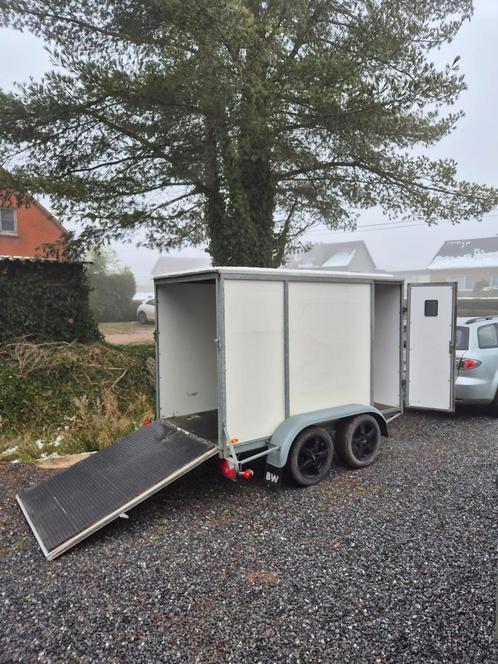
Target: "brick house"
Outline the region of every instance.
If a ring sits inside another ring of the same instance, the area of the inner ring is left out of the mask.
[[[0,256],[30,257],[43,256],[43,245],[55,243],[63,238],[68,232],[58,220],[42,205],[35,200],[28,205],[15,206],[13,199],[10,204],[0,201]]]

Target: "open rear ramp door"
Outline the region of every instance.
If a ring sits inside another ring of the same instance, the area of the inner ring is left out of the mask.
[[[407,354],[407,383],[406,406],[414,408],[454,412],[455,350],[456,318],[456,305],[457,287],[456,283],[408,284]]]
[[[195,467],[216,454],[217,448],[213,443],[166,422],[153,422],[66,470],[44,481],[40,485],[17,496],[18,501],[47,559],[53,559]]]

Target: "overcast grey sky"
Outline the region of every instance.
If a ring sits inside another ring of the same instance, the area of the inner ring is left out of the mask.
[[[435,56],[438,62],[452,61],[457,54],[461,56],[460,69],[465,74],[468,90],[462,95],[459,106],[466,113],[455,132],[429,152],[434,157],[449,157],[457,159],[460,177],[478,182],[498,186],[498,0],[475,0],[475,13],[472,21],[464,26],[454,42]],[[399,228],[395,225],[378,229],[375,224],[385,222],[378,210],[369,210],[362,214],[358,231],[352,233],[332,232],[319,228],[313,229],[307,236],[308,241],[346,241],[352,239],[364,239],[379,267],[386,269],[411,269],[425,266],[445,239],[455,239],[498,235],[498,211],[481,222],[465,222],[457,225],[443,224],[430,228],[418,225]],[[0,87],[11,88],[14,81],[24,81],[30,76],[36,79],[52,66],[40,40],[28,34],[21,34],[8,29],[0,29]],[[121,260],[130,266],[140,280],[149,273],[155,260],[156,252],[128,245],[116,245]],[[186,253],[195,254],[199,250],[189,249]]]

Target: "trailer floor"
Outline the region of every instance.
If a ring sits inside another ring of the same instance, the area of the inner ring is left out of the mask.
[[[254,483],[234,484],[221,477],[213,460],[202,465],[131,511],[129,520],[119,519],[52,563],[46,563],[15,501],[15,494],[37,484],[48,472],[31,465],[0,465],[0,661],[80,664],[165,662],[186,664],[263,663],[344,664],[497,663],[498,642],[494,637],[497,555],[497,491],[493,479],[498,466],[498,421],[493,413],[472,409],[452,415],[411,413],[395,421],[377,463],[358,472],[336,466],[324,483],[310,489],[266,490],[259,470]]]
[[[164,422],[169,422],[204,439],[208,440],[214,443],[218,442],[218,410],[213,410],[196,413],[190,415],[178,416],[165,419]]]

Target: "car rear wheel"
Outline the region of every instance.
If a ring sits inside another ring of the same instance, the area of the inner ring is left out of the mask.
[[[338,428],[336,439],[336,447],[339,458],[353,468],[362,468],[372,464],[378,455],[380,450],[381,434],[379,425],[376,419],[372,415],[362,414],[345,421],[343,425]]]
[[[301,486],[310,486],[318,483],[327,475],[330,470],[334,454],[334,448],[332,440],[330,436],[326,430],[320,427],[310,427],[299,434],[293,442],[288,461],[288,469],[291,477],[295,483]]]
[[[137,319],[138,317],[138,322],[142,324],[146,324],[147,322],[147,317],[145,313],[146,312],[140,311],[138,314]]]
[[[498,415],[498,391],[497,391],[493,400],[491,401],[490,406],[493,410],[495,412],[493,413]]]

